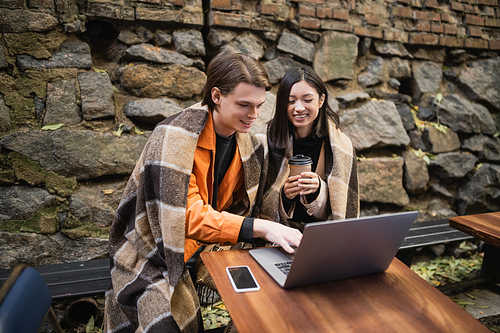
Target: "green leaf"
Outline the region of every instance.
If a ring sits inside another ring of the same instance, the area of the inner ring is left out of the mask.
[[[445,134],[446,134],[447,128],[448,130],[448,127],[444,125],[431,122],[430,121],[429,125],[435,128],[439,131]]]
[[[490,307],[488,306],[484,306],[478,305],[475,307],[482,309],[487,309]]]
[[[92,315],[88,322],[86,326],[86,333],[92,333],[92,331],[94,327],[94,318]]]
[[[111,132],[115,135],[119,137],[121,137],[121,135],[123,132],[123,128],[124,124],[120,124],[117,130],[118,131]]]
[[[41,130],[56,130],[62,127],[63,125],[64,127],[64,123],[55,123],[53,124],[48,124],[42,127]]]
[[[496,132],[493,136],[495,138],[500,136],[500,130]]]
[[[430,164],[430,160],[429,156],[425,155],[424,157],[423,155],[423,159],[426,163],[428,166]]]
[[[473,295],[468,293],[464,293],[466,296],[474,300],[475,299],[477,298]]]
[[[138,134],[144,134],[144,132],[142,132],[136,125],[135,128],[135,133]]]
[[[443,100],[443,95],[440,93],[439,92],[436,96],[436,100],[438,103],[441,102],[442,98]]]
[[[115,92],[120,92],[120,91],[116,86],[112,85],[112,90]]]
[[[102,73],[106,73],[106,70],[97,68],[94,68],[94,71],[97,72]]]

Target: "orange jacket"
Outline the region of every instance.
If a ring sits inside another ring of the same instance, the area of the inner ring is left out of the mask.
[[[213,126],[212,112],[210,112],[207,122],[198,139],[188,192],[185,231],[185,241],[184,258],[185,262],[194,254],[203,243],[219,243],[225,245],[236,244],[244,217],[223,211],[232,205],[234,196],[245,195],[244,186],[244,170],[238,148],[236,151],[232,161],[218,189],[217,202],[218,209],[214,210],[211,205],[212,200],[215,158],[216,136]]]

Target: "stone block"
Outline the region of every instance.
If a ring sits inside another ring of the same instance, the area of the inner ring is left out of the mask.
[[[333,16],[333,9],[328,7],[317,7],[316,10],[316,17],[321,18],[332,18]]]
[[[493,50],[500,50],[500,40],[490,40],[489,43],[489,48]]]
[[[301,28],[310,29],[319,29],[321,25],[321,21],[320,20],[316,18],[304,17],[300,17],[299,20],[299,25]]]
[[[253,30],[268,32],[275,34],[279,34],[280,28],[278,24],[275,20],[266,19],[261,17],[253,17],[250,25],[250,29]]]
[[[464,46],[467,48],[473,48],[484,49],[488,49],[489,47],[488,41],[486,40],[474,38],[467,38],[466,37]]]
[[[411,18],[415,17],[414,16],[412,9],[408,7],[393,7],[392,10],[393,15],[397,17]]]
[[[464,11],[467,13],[476,14],[478,8],[469,4],[463,4],[464,8]]]
[[[429,12],[419,11],[415,11],[414,14],[414,18],[417,20],[435,21],[439,22],[440,20],[440,14],[435,12]]]
[[[409,39],[409,33],[404,31],[391,29],[386,29],[388,30],[384,30],[384,40],[391,41],[395,41],[404,43],[408,43]]]
[[[426,32],[430,32],[431,28],[430,22],[428,21],[421,21],[417,23],[415,30],[417,31]]]
[[[431,24],[431,32],[434,33],[444,33],[444,25],[442,24]]]
[[[92,17],[102,17],[116,19],[120,20],[131,21],[135,20],[135,11],[134,7],[128,6],[122,6],[109,3],[92,2],[88,1],[87,7],[86,14]]]
[[[53,29],[58,23],[57,18],[52,15],[24,10],[11,10],[3,8],[0,8],[0,31],[4,33],[41,32]]]
[[[299,3],[298,12],[299,15],[310,16],[316,16],[316,8],[307,4],[301,3]]]
[[[439,44],[440,46],[460,48],[464,46],[464,39],[450,36],[440,36],[439,39]]]
[[[468,36],[473,37],[482,37],[483,33],[481,28],[477,27],[474,27],[472,26],[467,28],[468,30]]]
[[[382,30],[372,29],[368,27],[355,27],[354,30],[354,34],[362,36],[380,39],[384,38],[383,37],[383,32]]]
[[[425,8],[438,8],[439,6],[439,4],[437,0],[425,0]]]
[[[375,202],[395,204],[401,206],[409,204],[409,198],[407,193],[403,187],[403,170],[404,160],[401,156],[397,158],[376,158],[361,160],[358,164],[358,172],[360,200],[366,202]]]
[[[77,92],[76,79],[70,79],[66,80],[50,82],[47,85],[47,90],[46,113],[43,119],[43,125],[55,123],[63,123],[66,125],[72,125],[80,123],[82,120],[82,116],[80,108],[77,101]]]
[[[246,15],[236,14],[221,12],[217,12],[211,11],[209,17],[209,25],[214,26],[222,26],[242,28],[248,29],[251,25],[251,17]]]
[[[444,33],[447,35],[456,35],[457,33],[457,27],[455,25],[445,24],[444,25]]]
[[[321,39],[317,44],[317,52],[316,50],[313,66],[320,77],[326,82],[331,80],[340,79],[354,79],[354,69],[353,65],[357,58],[359,38],[353,34],[343,33],[332,31],[325,31]],[[331,66],[331,64],[336,64],[336,66]]]
[[[321,20],[321,29],[326,30],[333,30],[347,32],[352,32],[352,28],[350,24],[346,22],[339,21],[333,20]]]
[[[464,5],[458,2],[452,1],[451,0],[450,7],[451,9],[455,11],[463,12],[464,10]]]
[[[412,33],[410,34],[410,38],[409,40],[410,44],[425,45],[438,45],[439,41],[439,36],[434,34],[422,34]]]
[[[277,16],[279,13],[279,5],[275,3],[269,3],[261,2],[260,9],[260,13],[264,15],[273,15]]]
[[[485,19],[481,17],[472,15],[466,15],[465,18],[465,23],[469,25],[485,26]]]
[[[277,49],[284,52],[292,54],[311,63],[314,59],[315,47],[314,43],[306,40],[286,30],[284,30],[279,40],[278,44]]]
[[[81,93],[82,107],[82,112],[84,119],[88,121],[97,119],[112,118],[115,116],[115,110],[113,98],[113,91],[110,79],[107,73],[93,72],[88,72],[77,75]]]
[[[343,20],[347,21],[349,18],[349,12],[348,10],[338,9],[333,9],[333,17],[334,19]]]
[[[500,28],[500,19],[489,18],[485,18],[485,26],[491,27],[495,27]]]
[[[203,11],[201,8],[195,7],[191,7],[194,9],[190,11],[190,7],[184,6],[181,12],[182,19],[182,23],[186,24],[195,25],[200,27],[204,25],[204,16]]]
[[[450,22],[451,18],[451,17],[450,13],[440,13],[440,18],[442,22]]]
[[[373,25],[379,25],[383,22],[382,21],[380,17],[375,15],[368,14],[364,16],[366,17],[365,18],[367,23]]]
[[[175,22],[179,23],[182,22],[182,18],[180,10],[164,9],[160,9],[148,8],[136,7],[136,20],[152,21],[169,22]]]
[[[477,4],[481,5],[494,6],[498,6],[499,3],[498,0],[477,0]]]

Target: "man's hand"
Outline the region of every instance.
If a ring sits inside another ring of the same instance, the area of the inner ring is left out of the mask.
[[[300,244],[302,238],[302,234],[299,230],[283,225],[279,223],[261,219],[254,219],[253,237],[257,238],[261,237],[266,239],[271,242],[276,243],[283,247],[283,249],[289,253],[293,253],[294,251],[289,243],[298,247]]]

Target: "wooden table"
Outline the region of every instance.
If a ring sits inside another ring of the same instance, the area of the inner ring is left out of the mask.
[[[491,276],[495,282],[500,282],[500,212],[493,212],[491,213],[487,213],[453,217],[449,219],[449,225],[468,234],[469,234],[486,243],[484,249],[485,254],[481,270],[481,275],[486,276]]]
[[[422,279],[396,258],[387,271],[382,273],[286,290],[279,287],[275,282],[251,257],[246,249],[216,252],[203,252],[201,256],[221,295],[240,333],[251,332],[429,332],[490,332],[482,324],[448,298]],[[236,265],[249,265],[261,287],[261,291],[242,293],[234,292],[224,267]]]

